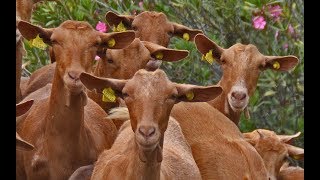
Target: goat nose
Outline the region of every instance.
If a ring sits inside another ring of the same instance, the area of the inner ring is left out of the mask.
[[[78,73],[74,71],[69,71],[68,74],[70,78],[74,80],[78,80],[79,78],[79,73]]]
[[[140,126],[139,129],[139,133],[146,138],[150,137],[155,134],[155,127],[151,126]]]
[[[231,94],[233,98],[235,98],[237,100],[242,100],[246,98],[246,93],[239,91],[234,91],[236,92],[232,92],[232,94]]]

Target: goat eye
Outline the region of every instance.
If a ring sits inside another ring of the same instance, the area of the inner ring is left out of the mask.
[[[178,98],[178,95],[174,94],[170,96],[170,99],[175,100]]]
[[[227,62],[223,59],[221,59],[221,64],[225,64]]]
[[[125,98],[129,96],[127,93],[122,93],[123,98]]]
[[[264,68],[264,65],[261,64],[257,67],[261,70],[265,69]]]
[[[137,27],[136,26],[132,26],[132,30],[137,31]]]
[[[108,59],[107,62],[111,64],[111,63],[115,62],[111,59]]]

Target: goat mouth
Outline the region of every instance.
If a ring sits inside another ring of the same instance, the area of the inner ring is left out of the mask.
[[[74,94],[78,94],[82,92],[84,87],[83,88],[83,84],[80,82],[69,82],[65,84],[66,88],[72,93]]]
[[[242,111],[247,107],[248,103],[248,99],[247,98],[244,100],[239,101],[230,99],[228,100],[229,104],[233,111],[238,112]]]
[[[136,141],[139,147],[140,149],[141,147],[141,150],[147,151],[151,151],[155,149],[157,146],[159,142],[159,138],[154,137],[152,138],[148,138],[148,139],[136,137]]]
[[[139,148],[143,151],[148,151],[146,152],[151,151],[152,151],[157,147],[158,143],[158,142],[150,144],[139,143],[138,141]]]

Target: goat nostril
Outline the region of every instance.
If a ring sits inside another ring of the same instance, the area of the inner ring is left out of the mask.
[[[153,127],[148,127],[142,126],[140,127],[139,128],[139,133],[145,137],[149,137],[155,134],[155,128]]]
[[[76,72],[71,71],[69,72],[68,73],[69,77],[74,80],[78,80],[80,78],[78,77]]]
[[[232,94],[231,94],[233,98],[235,98],[237,100],[244,100],[246,97],[246,93],[240,92],[232,92]]]

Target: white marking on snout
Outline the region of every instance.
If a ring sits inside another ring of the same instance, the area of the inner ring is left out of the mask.
[[[245,84],[244,80],[240,79],[242,80],[237,81],[234,86],[233,85],[230,91],[227,96],[228,96],[228,102],[232,110],[236,112],[243,111],[248,104],[249,100],[248,91]],[[245,94],[246,95],[244,99],[242,100],[238,100],[231,96],[233,92],[241,92]],[[239,107],[236,107],[237,106]]]

